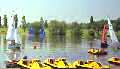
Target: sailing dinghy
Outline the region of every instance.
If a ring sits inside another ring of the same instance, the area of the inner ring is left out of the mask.
[[[6,37],[7,42],[8,46],[8,51],[6,52],[8,57],[9,58],[5,61],[6,67],[6,68],[10,68],[17,67],[17,63],[15,63],[19,60],[20,56],[21,48],[21,43],[18,30],[18,27],[15,27],[15,23],[14,16],[12,16],[11,19],[10,23],[9,23]]]
[[[7,33],[6,38],[8,45],[8,49],[20,48],[21,44],[19,35],[18,31],[18,27],[15,28],[15,23],[13,18],[11,19],[13,20],[9,23]]]

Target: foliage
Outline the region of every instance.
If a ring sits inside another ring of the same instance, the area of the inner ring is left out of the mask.
[[[93,18],[93,16],[91,16],[90,19],[90,23],[94,23]]]
[[[40,23],[39,21],[40,25],[39,23],[40,28],[44,27],[44,21],[42,16],[40,19]]]
[[[35,33],[38,34],[39,34],[39,31],[41,27],[44,27],[47,32],[49,32],[50,35],[62,35],[77,36],[83,36],[81,37],[85,36],[84,37],[86,36],[91,39],[95,38],[97,33],[97,37],[101,35],[100,34],[103,29],[104,24],[107,23],[107,20],[103,20],[103,19],[98,21],[94,21],[93,16],[90,17],[90,22],[86,23],[80,23],[76,22],[76,21],[71,23],[67,23],[64,21],[52,20],[48,22],[46,19],[44,22],[44,20],[41,16],[40,21],[36,21],[31,23],[26,23],[26,20],[24,15],[22,18],[22,28],[24,31],[25,33],[26,29],[29,29],[30,25],[31,24],[35,30]],[[117,34],[117,35],[120,40],[119,36],[120,38],[120,18],[119,18],[115,20],[111,20],[111,22],[113,26],[113,28]],[[7,26],[7,15],[4,15],[4,22],[3,24],[6,29]],[[14,17],[15,21],[15,27],[17,26],[18,20],[17,13]],[[0,17],[0,28],[1,26],[1,15]]]
[[[66,30],[66,25],[64,21],[60,21],[62,22],[55,20],[54,20],[50,21],[50,23],[48,25],[48,29],[50,33],[50,34],[55,35],[65,35],[66,33],[65,34]]]
[[[22,27],[25,33],[26,27],[26,20],[24,15],[22,18]]]
[[[95,31],[93,29],[89,29],[91,30],[88,30],[88,35],[89,35],[88,39],[93,40],[95,37]]]
[[[37,21],[36,21],[32,23],[31,24],[35,31],[35,34],[39,34],[40,28],[44,28],[44,25],[46,29],[47,27],[47,20],[45,20],[45,24],[43,18],[41,16],[40,21],[41,22]]]
[[[118,31],[117,34],[118,39],[120,42],[120,31]]]
[[[14,16],[15,24],[15,28],[17,28],[18,23],[18,19],[17,14]]]
[[[40,26],[41,25],[43,25],[39,23],[41,22],[37,21],[36,21],[32,23],[31,24],[35,31],[35,34],[39,34]]]
[[[1,15],[0,18],[0,28],[2,26],[1,23]]]
[[[77,36],[78,36],[82,35],[82,31],[79,29],[81,29],[80,24],[79,24],[76,22],[72,22],[71,29],[71,34]]]
[[[46,19],[44,24],[45,28],[48,28],[48,23]]]
[[[37,31],[35,32],[39,32],[40,26],[40,24],[44,22],[45,30],[47,27],[47,31],[48,31],[50,35],[66,35],[67,34],[69,36],[80,36],[84,37],[82,36],[86,37],[87,36],[87,38],[92,39],[96,38],[95,37],[99,38],[101,35],[100,34],[103,29],[104,24],[107,23],[107,20],[105,20],[93,21],[93,16],[91,16],[90,20],[92,21],[88,23],[79,23],[77,22],[67,23],[64,21],[51,20],[48,24],[47,21],[43,21],[43,18],[39,19],[41,20],[39,24],[39,22],[34,22],[32,25],[35,23],[37,23],[37,24],[33,26],[35,27]],[[119,31],[120,27],[120,19],[116,19],[118,20],[111,20],[111,21],[113,25],[113,27],[116,32]],[[88,30],[85,32],[83,31]],[[84,35],[85,33],[86,35]]]
[[[113,25],[113,28],[117,33],[120,29],[120,20],[119,19],[117,20],[113,20],[111,21]]]
[[[4,15],[4,27],[7,28],[7,15]]]

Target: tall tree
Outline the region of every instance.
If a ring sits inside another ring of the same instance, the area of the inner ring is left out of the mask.
[[[56,20],[51,20],[48,25],[48,29],[50,33],[50,34],[55,35],[65,35],[66,29],[66,25],[64,21],[61,22]]]
[[[48,26],[47,20],[46,19],[44,24],[45,26],[46,29]]]
[[[7,27],[7,15],[4,15],[4,26]]]
[[[22,18],[22,27],[25,33],[26,27],[26,20],[24,15]]]
[[[90,24],[89,24],[91,29],[94,29],[95,31],[96,27],[96,22],[95,24],[94,20],[92,15],[90,18]]]
[[[82,35],[82,31],[80,31],[80,25],[76,22],[72,22],[72,27],[71,25],[72,30],[72,32],[71,30],[72,35],[78,36]]]
[[[43,28],[44,26],[44,21],[42,17],[40,19],[40,28]]]
[[[15,24],[15,28],[17,28],[18,20],[17,13],[14,17]]]
[[[0,17],[0,28],[1,26],[1,15]]]
[[[94,22],[93,17],[92,15],[90,18],[90,23],[93,23]]]

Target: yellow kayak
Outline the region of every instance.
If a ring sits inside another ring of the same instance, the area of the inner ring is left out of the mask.
[[[88,50],[88,53],[96,55],[107,55],[107,51],[103,51],[100,49],[90,48],[92,49]]]
[[[73,64],[69,64],[67,63],[65,58],[61,58],[55,59],[47,58],[49,59],[45,60],[44,64],[48,65],[49,66],[54,69],[77,69],[71,65]]]
[[[120,58],[116,57],[111,57],[113,58],[109,58],[108,61],[109,63],[117,65],[120,65]]]
[[[21,67],[20,68],[35,69],[49,69],[51,68],[46,68],[48,67],[41,64],[39,59],[35,59],[29,60],[22,59],[20,60],[19,60],[17,64]]]
[[[93,61],[94,60],[90,60],[86,62],[84,61],[76,61],[76,65],[74,66],[77,66],[78,69],[110,69],[110,66],[103,66],[101,63]],[[81,64],[80,65],[80,63],[81,63]]]

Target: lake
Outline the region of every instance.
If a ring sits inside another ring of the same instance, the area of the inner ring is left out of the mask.
[[[22,46],[22,51],[20,51],[18,55],[19,57],[20,58],[21,58],[26,55],[27,56],[29,57],[27,58],[39,58],[42,62],[46,59],[50,57],[52,58],[65,57],[67,60],[67,62],[71,63],[75,61],[76,60],[82,59],[84,60],[93,59],[97,61],[99,61],[103,64],[108,65],[107,59],[113,57],[111,56],[115,56],[120,57],[120,50],[115,49],[110,47],[110,45],[107,49],[108,53],[108,55],[102,56],[94,56],[87,53],[90,48],[92,47],[96,48],[100,48],[101,40],[99,39],[89,40],[81,38],[66,38],[63,36],[46,37],[44,40],[40,40],[39,37],[40,36],[32,37],[28,36],[30,35],[23,35],[21,36]],[[12,54],[7,55],[9,54],[7,54],[8,49],[6,40],[5,39],[6,36],[4,34],[0,34],[0,63],[2,68],[6,67],[5,66],[4,62],[10,58],[10,56],[9,55],[13,56],[12,55]],[[120,67],[118,66],[114,66],[112,65],[113,68],[119,69]],[[33,49],[33,46],[37,46],[37,49]],[[108,39],[108,44],[110,44],[110,42]]]

